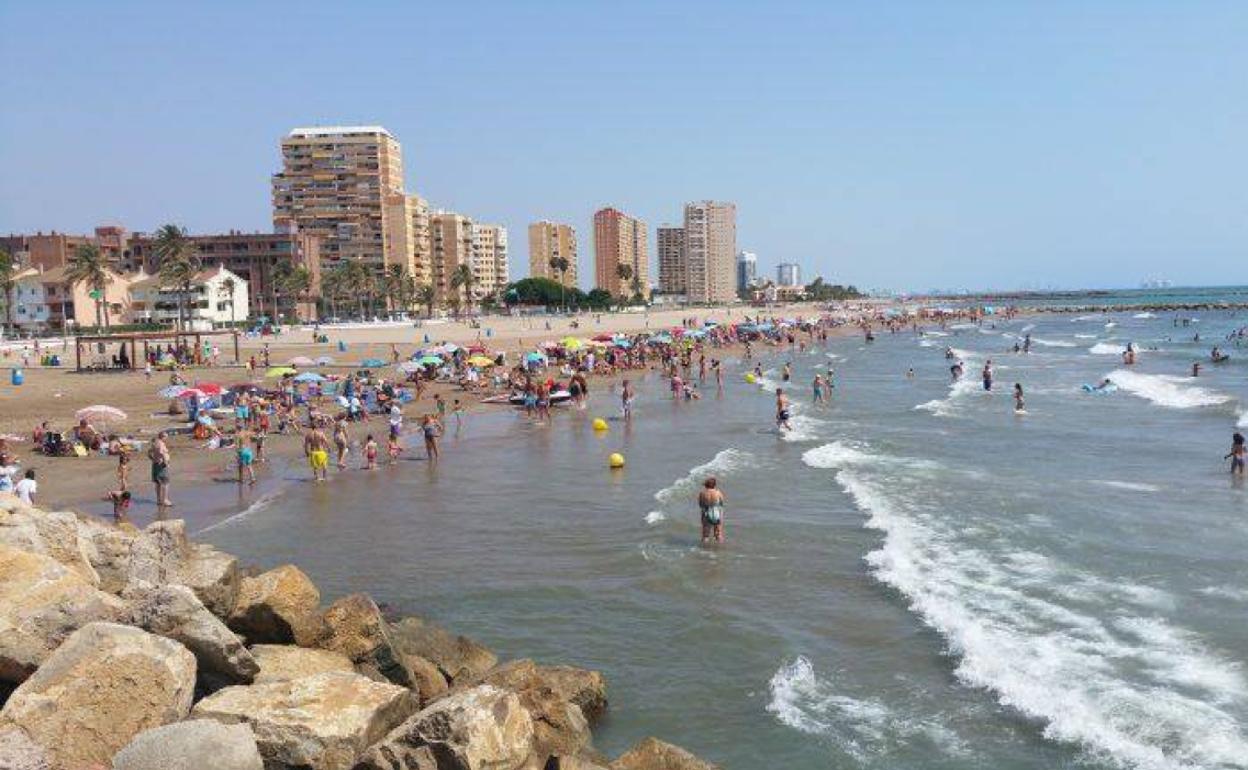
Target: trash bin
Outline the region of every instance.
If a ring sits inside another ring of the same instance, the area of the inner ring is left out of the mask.
[[[337,348],[339,352],[346,352],[347,347],[344,341],[339,340],[337,344]]]
[[[23,384],[24,380],[24,373],[22,369],[15,367],[11,373],[11,384],[14,386],[19,386]]]

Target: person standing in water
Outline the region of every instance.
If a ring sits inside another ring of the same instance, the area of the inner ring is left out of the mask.
[[[1014,387],[1014,394],[1015,410],[1017,413],[1021,413],[1025,411],[1024,391],[1021,383],[1016,383]]]
[[[160,431],[147,450],[151,466],[151,478],[156,490],[157,505],[161,508],[167,508],[173,505],[169,498],[170,473],[169,468],[171,456],[166,440],[166,432]]]
[[[703,487],[698,496],[698,502],[701,513],[702,536],[701,540],[704,545],[708,543],[713,539],[720,544],[724,542],[723,508],[726,501],[724,494],[718,488],[717,480],[714,476],[704,480]]]
[[[440,456],[440,450],[438,444],[438,439],[442,431],[442,424],[431,414],[426,414],[422,422],[422,428],[427,456],[427,460],[431,463],[436,463]]]
[[[632,387],[630,380],[625,379],[622,384],[621,395],[622,415],[625,420],[631,420],[633,404],[635,399],[635,393]]]
[[[982,371],[983,389],[986,391],[991,391],[993,383],[993,372],[991,359],[986,361],[986,362]]]
[[[816,405],[820,405],[825,403],[824,388],[824,380],[822,375],[816,372],[813,382],[813,400]]]
[[[307,430],[304,437],[304,451],[309,463],[313,476],[314,481],[319,482],[326,481],[329,456],[328,450],[329,441],[324,432],[320,427],[319,422],[314,422]]]
[[[1231,474],[1239,476],[1243,476],[1245,471],[1245,460],[1248,455],[1248,450],[1245,445],[1245,438],[1243,434],[1236,431],[1233,435],[1233,441],[1231,451],[1223,459],[1231,459]]]
[[[776,420],[777,428],[783,431],[791,431],[789,401],[788,397],[786,396],[783,388],[778,388],[776,392]]]

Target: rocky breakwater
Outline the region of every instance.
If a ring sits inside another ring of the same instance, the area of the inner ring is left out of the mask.
[[[359,593],[325,605],[314,583],[293,564],[249,575],[232,556],[187,539],[182,521],[160,521],[143,529],[115,526],[67,512],[47,512],[26,506],[7,493],[0,493],[0,770],[670,770],[707,770],[714,767],[681,749],[651,737],[612,761],[593,748],[592,725],[607,709],[606,684],[597,672],[524,660],[502,662],[485,647],[418,617],[388,620],[371,597]]]

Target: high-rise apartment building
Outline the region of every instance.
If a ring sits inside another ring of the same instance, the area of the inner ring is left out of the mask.
[[[777,265],[776,280],[777,286],[783,286],[792,287],[801,285],[801,274],[800,265],[793,263],[780,263]]]
[[[407,227],[394,219],[406,220],[411,208],[398,197],[403,195],[403,172],[400,143],[383,127],[376,126],[294,128],[281,142],[283,169],[272,177],[273,217],[276,229],[302,232],[321,237],[322,257],[329,267],[342,260],[357,260],[380,269],[389,264],[402,264],[414,273],[412,241],[404,231]]]
[[[629,216],[613,208],[600,209],[594,216],[595,270],[595,287],[608,291],[613,296],[632,296],[637,290],[645,297],[649,297],[649,260],[646,225],[643,221]],[[628,265],[632,276],[625,282],[620,276],[619,265]]]
[[[701,201],[686,204],[684,213],[685,255],[687,270],[687,296],[691,303],[722,303],[734,301],[736,294],[736,210],[734,204],[714,201]]]
[[[737,289],[739,293],[744,292],[753,287],[757,279],[757,256],[754,252],[742,251],[738,254],[737,261]]]
[[[465,299],[461,289],[451,289],[452,278],[460,265],[472,266],[474,244],[473,221],[469,218],[458,213],[438,211],[430,215],[432,281],[435,291],[436,303],[449,304],[451,296],[458,296],[461,300]]]
[[[418,195],[395,192],[385,198],[385,240],[394,252],[407,255],[406,259],[386,264],[403,264],[418,286],[429,283],[432,277],[431,252],[429,221],[429,209],[427,201]]]
[[[562,278],[563,285],[569,287],[577,287],[578,275],[578,250],[575,229],[570,225],[543,220],[529,224],[528,230],[529,252],[529,276],[534,277],[543,277],[558,281]],[[550,261],[555,258],[567,259],[568,269],[562,276],[550,267]]]
[[[683,227],[671,225],[662,225],[657,228],[657,237],[656,242],[658,259],[659,281],[659,292],[666,294],[685,294],[687,290],[687,269],[684,250],[685,246],[685,232]]]
[[[473,294],[478,300],[493,295],[506,286],[509,279],[508,250],[508,235],[505,227],[491,224],[474,224],[472,228],[473,242],[472,265],[474,280]]]

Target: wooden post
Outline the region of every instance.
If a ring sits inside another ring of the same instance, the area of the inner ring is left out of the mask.
[[[130,357],[131,371],[135,371],[137,366],[137,342],[133,335],[130,339],[131,356]]]
[[[76,365],[76,372],[82,372],[81,359],[81,348],[82,342],[80,337],[75,337]]]
[[[237,365],[241,365],[239,339],[239,334],[237,330],[232,332],[235,364]]]

